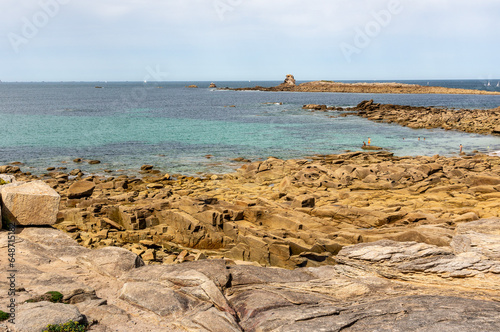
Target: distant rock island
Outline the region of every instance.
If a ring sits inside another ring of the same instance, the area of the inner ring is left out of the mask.
[[[344,83],[324,80],[308,82],[296,85],[294,76],[289,74],[283,83],[274,87],[265,87],[259,86],[243,88],[235,88],[231,90],[281,91],[304,92],[328,92],[351,93],[383,93],[406,94],[468,94],[491,95],[499,95],[500,92],[479,90],[465,89],[450,88],[434,86],[423,86],[415,84],[409,84],[390,82],[392,83]]]

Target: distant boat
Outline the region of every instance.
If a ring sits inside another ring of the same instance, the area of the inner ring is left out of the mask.
[[[496,86],[496,87],[500,87],[500,81],[499,81]],[[0,80],[0,82],[1,82],[1,81]]]
[[[145,81],[144,79],[144,83],[147,83],[146,79]]]
[[[487,86],[491,86],[490,81],[488,81]]]
[[[95,88],[103,88],[100,86],[95,86]]]

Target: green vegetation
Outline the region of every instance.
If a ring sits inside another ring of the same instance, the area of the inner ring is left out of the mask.
[[[5,312],[0,310],[0,321],[4,321],[10,318],[10,314],[9,314]]]
[[[34,298],[28,300],[25,302],[31,303],[35,302],[48,301],[55,303],[62,303],[63,296],[64,295],[59,292],[55,291],[49,291],[43,295],[34,297]]]
[[[49,301],[54,303],[58,303],[62,302],[63,296],[64,295],[59,292],[55,291],[50,291],[46,293],[46,294],[51,296],[49,300]]]
[[[68,322],[64,324],[50,325],[49,325],[42,331],[44,332],[82,332],[86,331],[87,327],[84,325],[77,322],[71,321]]]

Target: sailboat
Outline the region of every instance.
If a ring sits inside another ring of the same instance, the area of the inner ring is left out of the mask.
[[[491,86],[490,81],[488,81],[487,86]]]
[[[496,86],[496,87],[500,87],[500,81],[499,81]]]

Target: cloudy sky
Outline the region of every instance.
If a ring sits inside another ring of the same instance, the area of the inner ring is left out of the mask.
[[[0,0],[0,81],[96,81],[185,80],[281,80],[290,72],[299,80],[328,79],[500,79],[500,53],[499,26],[500,1],[495,0],[201,0]]]

